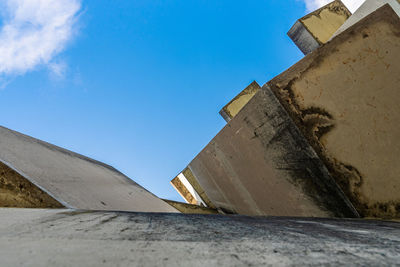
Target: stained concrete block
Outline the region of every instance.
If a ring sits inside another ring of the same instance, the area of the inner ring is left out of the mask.
[[[337,220],[329,219],[231,216],[142,213],[120,212],[100,212],[53,210],[0,209],[0,250],[1,266],[179,266],[345,266],[396,266],[400,261],[400,224],[395,222],[367,220]]]
[[[187,214],[219,214],[219,212],[215,209],[210,208],[197,205],[189,204],[175,201],[163,199],[164,201],[182,213]]]
[[[400,101],[400,19],[390,5],[385,5],[355,24],[323,46],[268,83],[268,85],[288,111],[291,117],[328,168],[331,174],[361,215],[368,217],[400,217]]]
[[[70,208],[98,210],[111,210],[157,212],[179,212],[115,169],[105,164],[67,150],[2,127],[0,127],[0,174],[0,205],[19,207],[58,207],[62,206]]]
[[[333,34],[332,38],[336,36],[344,31],[370,14],[375,11],[379,8],[388,3],[397,14],[399,17],[400,15],[400,0],[366,0],[354,13],[346,22],[344,22],[342,26]]]
[[[315,50],[315,49],[329,41],[332,36],[345,22],[351,15],[351,13],[341,1],[336,0],[313,12],[298,20],[289,31],[288,35],[298,47],[305,55]]]
[[[179,177],[175,177],[170,183],[174,188],[181,196],[186,202],[190,204],[197,205],[199,201],[196,199],[194,191],[192,194],[189,190],[187,186],[183,183]]]
[[[176,177],[171,181],[171,183],[175,189],[185,200],[188,203],[197,205],[204,204],[204,206],[215,209],[214,205],[210,200],[204,190],[200,185],[190,169],[187,167]],[[186,183],[186,187],[181,180],[183,178]]]
[[[247,104],[201,152],[189,165],[190,170],[215,207],[227,213],[235,213],[249,215],[306,216],[327,217],[358,217],[357,213],[330,176],[327,170],[311,147],[307,142],[269,88],[265,87],[259,90]]]
[[[256,93],[260,88],[259,84],[255,81],[254,81],[239,94],[226,105],[224,106],[220,112],[220,115],[224,118],[226,122],[228,122],[235,116],[236,116],[239,112],[249,101]]]

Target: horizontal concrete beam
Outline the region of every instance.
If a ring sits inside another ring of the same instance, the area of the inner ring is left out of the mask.
[[[322,45],[328,42],[333,35],[351,15],[351,13],[341,1],[336,0],[309,14],[298,20],[289,31],[288,35],[298,47],[305,55],[313,51]]]
[[[226,105],[221,109],[220,114],[225,120],[227,122],[228,122],[240,112],[240,111],[249,101],[256,93],[261,87],[259,85],[256,81],[254,81],[239,94]]]

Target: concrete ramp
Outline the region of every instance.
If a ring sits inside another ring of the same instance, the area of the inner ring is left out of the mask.
[[[62,206],[75,209],[132,211],[151,212],[178,212],[174,208],[155,196],[133,181],[112,167],[105,164],[81,155],[39,140],[0,126],[0,159],[2,171],[0,178],[0,200],[3,194],[3,206],[30,207],[58,207]],[[24,191],[19,190],[21,186],[27,190]],[[16,196],[20,196],[20,202]]]

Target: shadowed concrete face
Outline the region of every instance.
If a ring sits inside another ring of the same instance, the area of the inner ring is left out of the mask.
[[[355,211],[336,185],[326,169],[315,153],[308,144],[271,91],[267,88],[261,88],[246,105],[188,166],[190,170],[213,204],[225,212],[229,212],[250,215],[316,216],[322,217],[337,216],[358,216]]]
[[[363,216],[391,217],[400,217],[400,101],[400,19],[389,5],[385,5],[336,37],[330,42],[306,57],[291,68],[268,83],[290,113],[294,120],[328,167],[330,171],[352,202]]]
[[[304,54],[308,54],[323,44],[327,43],[332,36],[345,22],[351,15],[350,11],[346,7],[341,1],[333,1],[333,2],[313,12],[298,20],[293,26],[288,33],[288,35]]]
[[[96,210],[114,210],[160,212],[178,212],[173,207],[156,197],[112,167],[72,152],[7,129],[0,126],[0,161],[12,168],[15,172],[7,170],[2,173],[0,183],[0,201],[8,201],[5,206],[44,207],[40,203],[40,199],[53,205],[59,203],[63,206],[67,207]],[[9,194],[15,194],[10,198],[2,199],[7,188]],[[14,196],[19,195],[25,197],[19,199]],[[18,191],[22,184],[24,191]],[[15,203],[10,203],[14,199]]]
[[[400,261],[400,224],[396,222],[294,218],[198,215],[104,212],[29,210],[0,209],[0,256],[2,266],[82,266],[176,266],[290,266],[327,265],[342,266],[355,265],[366,266],[397,265]]]

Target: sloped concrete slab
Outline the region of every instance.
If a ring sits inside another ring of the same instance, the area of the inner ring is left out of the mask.
[[[112,210],[154,212],[177,212],[177,210],[158,198],[130,179],[115,169],[105,164],[67,150],[2,127],[0,127],[0,162],[13,170],[32,184],[35,189],[45,193],[64,207],[95,210]]]
[[[396,266],[400,261],[400,224],[395,222],[376,221],[297,218],[202,215],[139,213],[67,211],[0,209],[1,222],[0,227],[0,256],[2,266],[131,266],[297,266],[318,266],[322,265],[345,266],[353,265],[368,266]]]
[[[327,170],[318,157],[269,88],[265,87],[257,92],[247,104],[195,158],[188,166],[194,176],[215,207],[227,213],[235,213],[249,215],[306,216],[325,217],[357,217],[357,213],[330,176]]]
[[[336,37],[327,44],[307,56],[288,70],[267,84],[276,94],[291,116],[330,171],[332,175],[362,216],[371,217],[400,217],[400,103],[400,19],[390,5],[385,5]]]

